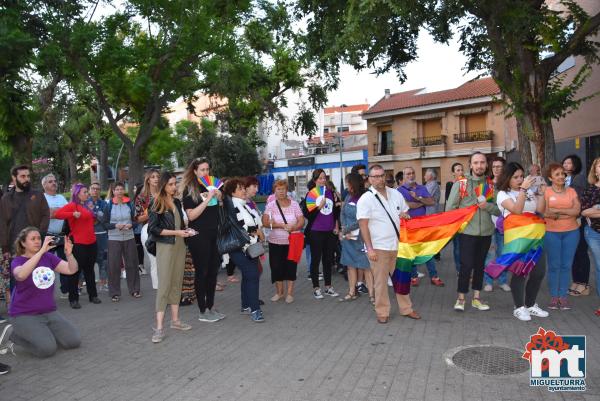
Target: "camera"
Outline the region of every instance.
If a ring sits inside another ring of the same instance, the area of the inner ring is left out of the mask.
[[[53,247],[59,246],[63,246],[65,242],[64,237],[58,236],[53,236],[52,239],[49,244],[51,246],[55,246]]]

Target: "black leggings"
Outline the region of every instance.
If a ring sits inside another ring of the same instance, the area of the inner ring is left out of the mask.
[[[472,290],[481,291],[483,282],[485,259],[491,244],[491,236],[474,236],[463,234],[459,234],[460,258],[460,268],[458,282],[458,293],[465,294],[469,293],[469,282],[472,273]]]
[[[188,238],[187,242],[188,248],[191,254],[195,270],[194,283],[198,306],[202,314],[208,309],[212,309],[214,305],[215,291],[218,271],[220,264],[220,256],[217,250],[216,241],[217,233],[216,232],[202,232],[199,234]]]
[[[285,245],[269,243],[269,263],[271,270],[271,283],[286,281],[295,281],[297,277],[297,263],[288,259],[287,257],[289,249],[289,245]]]
[[[528,276],[518,276],[513,273],[510,284],[513,300],[516,309],[517,308],[524,306],[528,308],[534,305],[542,282],[545,275],[546,267],[546,255],[542,254],[538,262]]]
[[[311,256],[311,260],[310,271],[313,288],[319,287],[319,279],[318,275],[319,271],[319,264],[322,260],[325,286],[331,286],[332,268],[334,257],[334,253],[336,245],[336,237],[332,231],[322,232],[324,231],[311,231],[309,237],[309,241]]]
[[[86,287],[89,299],[91,300],[97,297],[97,293],[95,279],[94,265],[96,261],[97,251],[97,247],[96,243],[86,245],[80,244],[73,244],[73,254],[78,264],[78,272],[72,275],[67,276],[68,282],[69,301],[79,301],[78,287],[80,272],[83,272],[86,283]]]
[[[141,234],[134,234],[135,241],[138,260],[138,265],[144,266],[144,251],[143,247],[141,243]]]
[[[582,223],[580,227],[580,236],[581,240],[579,241],[573,261],[572,268],[572,278],[573,282],[583,284],[589,284],[590,268],[590,261],[588,253],[588,246],[587,241],[584,240],[584,231],[586,224],[585,219],[582,219]]]

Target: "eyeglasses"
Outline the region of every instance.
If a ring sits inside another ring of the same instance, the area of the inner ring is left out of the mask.
[[[369,175],[369,177],[374,178],[382,178],[386,175],[384,174],[380,174],[382,175]]]

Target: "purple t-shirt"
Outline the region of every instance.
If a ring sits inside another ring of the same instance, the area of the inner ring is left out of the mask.
[[[426,187],[422,185],[416,184],[416,187],[413,189],[405,184],[397,188],[398,190],[403,196],[407,202],[419,202],[419,200],[414,198],[410,195],[410,191],[414,191],[418,197],[419,196],[426,198],[431,197]],[[412,217],[416,217],[426,215],[426,208],[424,205],[418,208],[414,208],[409,209],[408,214]]]
[[[314,231],[320,231],[324,232],[331,231],[335,228],[335,221],[333,211],[334,204],[334,200],[332,192],[328,190],[326,190],[325,196],[327,200],[325,205],[319,212],[312,225],[311,230]]]
[[[30,276],[23,281],[15,281],[15,285],[9,309],[9,315],[13,317],[21,315],[37,315],[52,312],[56,310],[56,304],[54,298],[54,284],[56,276],[54,270],[62,260],[52,253],[46,252],[40,259],[39,263]],[[27,262],[28,258],[21,256],[17,256],[12,260],[11,267],[11,271]]]

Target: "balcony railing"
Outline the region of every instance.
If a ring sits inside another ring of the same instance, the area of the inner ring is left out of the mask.
[[[379,143],[374,143],[373,146],[373,155],[377,156],[386,155],[392,155],[393,153],[393,142],[384,142],[381,144],[381,148],[379,147]]]
[[[446,138],[448,138],[444,135],[440,135],[442,136],[435,136],[415,138],[411,138],[411,146],[414,147],[432,146],[439,145],[445,145],[446,143]]]
[[[454,143],[464,143],[480,141],[485,141],[492,140],[493,135],[493,131],[488,130],[486,131],[480,131],[465,133],[454,134]]]

